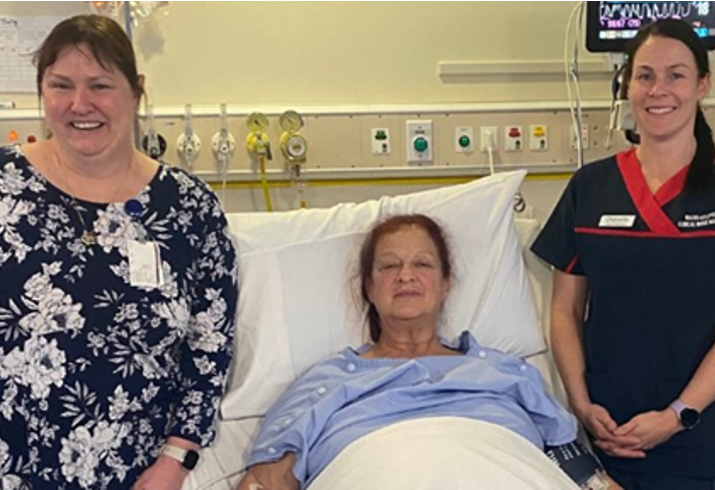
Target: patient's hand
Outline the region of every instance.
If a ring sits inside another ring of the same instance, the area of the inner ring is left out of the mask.
[[[237,490],[299,490],[300,486],[298,481],[293,474],[293,469],[296,457],[294,453],[288,453],[276,462],[259,464],[250,467],[238,485]]]

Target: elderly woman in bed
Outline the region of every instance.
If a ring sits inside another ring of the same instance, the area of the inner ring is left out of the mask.
[[[523,488],[573,489],[590,481],[591,486],[581,488],[611,488],[600,472],[600,466],[590,453],[576,443],[576,424],[574,418],[546,394],[538,372],[520,359],[481,346],[465,331],[453,346],[436,335],[441,310],[450,290],[452,271],[449,249],[442,230],[433,220],[422,215],[404,215],[390,218],[377,225],[366,238],[360,253],[360,278],[362,297],[366,304],[372,342],[356,350],[347,348],[339,355],[315,365],[297,380],[275,403],[266,416],[248,461],[249,467],[237,490],[281,490],[317,487],[324,471],[337,456],[353,442],[398,423],[447,417],[451,420],[480,421],[506,433],[544,460],[537,478],[546,479],[542,487],[535,485],[532,477],[520,476]],[[470,463],[466,469],[475,485],[486,488],[478,467]],[[572,481],[540,452],[545,448],[553,461],[569,459],[562,468],[571,475]],[[366,472],[374,471],[375,456],[372,461]],[[454,469],[444,468],[445,474],[455,474]],[[404,450],[415,453],[412,445]]]

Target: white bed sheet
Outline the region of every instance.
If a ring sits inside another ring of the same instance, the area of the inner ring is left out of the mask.
[[[214,446],[203,450],[200,463],[195,470],[190,473],[185,482],[182,490],[235,490],[242,474],[252,442],[260,426],[261,418],[252,418],[241,420],[219,420],[217,441]],[[539,369],[549,390],[559,399],[565,400],[564,392],[549,352],[531,358],[527,361]]]
[[[491,423],[464,418],[450,417],[431,417],[397,423],[371,433],[351,443],[326,467],[307,490],[434,490],[438,489],[461,490],[578,490],[578,486],[539,449],[527,440],[510,430]]]

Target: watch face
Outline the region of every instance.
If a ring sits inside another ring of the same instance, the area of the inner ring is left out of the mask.
[[[698,412],[691,408],[684,408],[680,413],[680,417],[682,425],[686,428],[690,429],[694,427],[698,424],[700,420],[700,416]]]
[[[198,462],[199,458],[199,452],[192,450],[187,450],[186,454],[182,463],[183,467],[188,470],[193,470],[196,466]]]

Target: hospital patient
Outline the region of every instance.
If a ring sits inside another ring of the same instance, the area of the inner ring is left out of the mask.
[[[422,215],[399,215],[378,223],[366,238],[361,249],[359,277],[362,297],[366,305],[372,342],[355,350],[348,348],[338,355],[315,365],[303,375],[276,401],[267,414],[249,458],[247,471],[237,490],[281,490],[306,488],[351,442],[394,423],[430,417],[460,417],[488,422],[510,429],[546,452],[553,461],[564,463],[562,467],[581,488],[621,488],[608,480],[596,459],[576,441],[576,420],[545,392],[539,373],[520,359],[482,346],[466,331],[453,346],[437,336],[441,310],[450,290],[452,267],[448,246],[442,228],[431,219]],[[546,467],[573,488],[578,488],[544,458]]]

